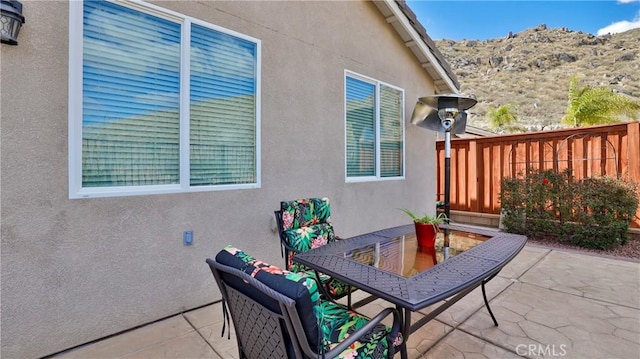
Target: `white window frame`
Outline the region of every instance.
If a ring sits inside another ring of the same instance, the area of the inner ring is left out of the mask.
[[[83,74],[83,1],[69,1],[69,88],[68,92],[69,110],[68,116],[69,144],[68,158],[69,164],[69,199],[174,193],[261,188],[261,40],[170,10],[139,0],[105,0],[181,24],[180,109],[180,183],[168,185],[127,186],[109,187],[82,187]],[[189,78],[190,74],[190,32],[192,23],[248,41],[256,43],[256,76],[255,93],[256,113],[255,123],[256,149],[255,169],[256,182],[247,184],[190,186],[189,126],[190,100]]]
[[[344,170],[346,183],[370,182],[375,181],[386,181],[401,180],[405,179],[406,163],[406,158],[405,154],[406,150],[405,133],[405,94],[404,89],[346,69],[344,72],[344,128],[344,147],[345,165]],[[347,92],[347,78],[349,77],[363,81],[371,84],[375,86],[375,102],[376,106],[375,111],[376,130],[375,147],[375,175],[371,176],[362,176],[348,177],[347,172],[348,164],[347,149],[347,102],[346,98]],[[388,177],[382,177],[380,173],[381,172],[380,137],[380,86],[382,85],[395,89],[402,93],[402,160],[402,173],[400,176]]]

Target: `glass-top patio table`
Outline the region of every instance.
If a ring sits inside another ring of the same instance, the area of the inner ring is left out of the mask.
[[[436,242],[435,249],[417,247],[414,224],[411,224],[377,231],[333,242],[325,246],[295,255],[293,260],[352,285],[396,305],[403,316],[403,334],[406,340],[410,334],[445,310],[474,289],[481,285],[485,304],[496,326],[498,325],[487,301],[484,285],[498,274],[500,270],[516,256],[527,242],[524,236],[460,225],[441,225],[441,230],[447,227],[450,231],[450,246],[446,260],[442,248],[442,233]],[[450,298],[416,323],[411,323],[411,313],[441,301]]]

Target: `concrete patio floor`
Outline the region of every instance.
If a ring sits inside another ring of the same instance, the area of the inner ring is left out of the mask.
[[[409,358],[551,358],[555,357],[589,359],[615,358],[630,359],[640,358],[640,262],[614,259],[529,245],[495,278],[487,286],[487,293],[493,311],[499,323],[499,327],[494,327],[482,299],[480,287],[411,336],[408,343]],[[188,312],[106,339],[61,353],[54,358],[239,358],[233,331],[230,340],[220,336],[223,324],[221,303]],[[378,300],[359,310],[366,314],[374,313],[391,304]],[[211,285],[215,285],[212,276]]]

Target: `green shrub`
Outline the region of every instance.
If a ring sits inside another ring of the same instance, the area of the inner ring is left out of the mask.
[[[536,237],[554,237],[583,247],[603,249],[609,249],[618,243],[623,244],[627,241],[629,224],[635,215],[638,207],[637,185],[621,180],[604,177],[593,177],[577,180],[571,174],[570,170],[557,173],[551,170],[531,170],[525,175],[520,174],[517,178],[506,178],[502,180],[500,198],[503,216],[503,224],[506,231]]]

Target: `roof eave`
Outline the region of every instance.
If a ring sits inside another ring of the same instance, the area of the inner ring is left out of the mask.
[[[429,74],[433,79],[438,93],[459,93],[460,86],[455,75],[448,65],[444,57],[437,49],[432,39],[427,35],[426,31],[419,22],[414,14],[403,1],[389,0],[372,0],[383,15],[388,23],[392,25],[403,41],[406,46],[412,51],[422,66]]]

